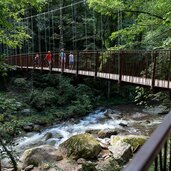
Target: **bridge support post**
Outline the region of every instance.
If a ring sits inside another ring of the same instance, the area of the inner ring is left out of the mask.
[[[43,64],[44,60],[43,62],[43,56],[42,55],[40,56],[41,62],[41,74],[43,71]]]
[[[151,89],[153,90],[155,85],[155,81],[156,71],[156,54],[153,50],[152,54],[153,56],[153,63],[152,76]]]
[[[121,84],[122,78],[122,52],[118,52],[118,69],[119,75],[118,84]]]
[[[98,64],[98,54],[99,54],[97,50],[97,53],[95,55],[95,73],[94,77],[96,80],[97,76]]]
[[[28,53],[26,56],[26,68],[27,66],[26,70],[28,71]]]
[[[77,58],[76,63],[76,77],[78,77],[79,71],[79,51],[77,51],[77,56],[76,60]]]
[[[108,86],[107,91],[107,98],[109,99],[110,98],[111,90],[111,81],[109,79],[107,82],[107,88]]]

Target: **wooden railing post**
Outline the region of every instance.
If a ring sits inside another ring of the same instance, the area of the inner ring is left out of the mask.
[[[77,55],[76,68],[76,76],[78,76],[79,72],[79,51],[77,51]]]
[[[118,84],[120,84],[122,80],[122,53],[120,50],[118,53],[118,65],[119,77]]]
[[[22,71],[23,66],[22,61],[22,57],[20,53],[20,66]]]
[[[44,58],[42,54],[40,54],[41,56],[40,55],[41,63],[41,72],[43,72],[43,68]]]
[[[147,58],[148,53],[145,53],[145,78],[148,78],[148,56]]]
[[[28,53],[26,56],[26,62],[27,72],[28,70]]]
[[[153,91],[155,84],[156,70],[156,54],[153,50],[152,54],[153,58],[153,63],[152,76],[151,88]]]
[[[95,76],[94,74],[95,80],[97,78],[97,74],[98,66],[98,53],[99,55],[98,50],[95,55]]]

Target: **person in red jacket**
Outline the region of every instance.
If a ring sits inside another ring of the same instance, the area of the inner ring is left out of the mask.
[[[50,51],[49,50],[45,57],[45,60],[47,60],[49,68],[50,71],[52,67],[52,55]]]

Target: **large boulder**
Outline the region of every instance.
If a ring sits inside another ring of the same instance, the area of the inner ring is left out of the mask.
[[[98,142],[91,134],[85,133],[83,134],[79,134],[71,137],[60,145],[59,148],[67,157],[71,157],[77,160],[77,159],[82,158],[87,159],[91,159],[96,158],[101,150],[100,144]]]
[[[109,150],[112,152],[113,156],[114,159],[119,162],[124,162],[124,163],[128,162],[131,157],[132,157],[132,153],[131,146],[130,144],[123,142],[119,141],[114,145],[116,146],[109,146]]]
[[[117,135],[118,133],[118,131],[113,129],[105,129],[98,132],[98,137],[101,138],[109,138],[113,135]]]
[[[111,142],[110,142],[112,146],[116,146],[118,142],[119,141],[123,142],[124,144],[124,142],[130,144],[131,147],[133,152],[139,148],[139,147],[143,145],[148,138],[147,136],[137,135],[121,135],[117,136],[111,136]]]
[[[47,145],[43,145],[41,146],[35,147],[27,150],[25,151],[24,152],[20,159],[19,168],[19,169],[23,169],[30,165],[36,166],[40,166],[42,163],[43,162],[54,162],[60,160],[62,160],[63,157],[57,153],[57,150],[51,146]]]

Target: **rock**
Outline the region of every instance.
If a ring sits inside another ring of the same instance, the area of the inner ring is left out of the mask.
[[[132,157],[132,153],[131,146],[130,144],[123,142],[119,141],[114,145],[116,146],[109,146],[109,150],[112,152],[114,159],[120,162],[128,162],[131,157]]]
[[[52,138],[53,136],[54,135],[50,132],[48,132],[43,136],[42,140],[45,141],[46,141]]]
[[[11,160],[8,158],[2,158],[1,160],[1,164],[2,168],[12,168],[13,167],[11,163]]]
[[[101,148],[104,149],[108,149],[108,145],[103,143],[100,143]]]
[[[147,136],[137,135],[127,135],[121,136],[121,135],[119,136],[111,136],[111,142],[110,142],[112,146],[116,146],[118,141],[125,142],[131,145],[132,150],[133,152],[138,148],[139,148],[140,145],[141,147],[148,138]]]
[[[49,171],[58,171],[54,168],[50,168],[50,169],[47,170]]]
[[[49,162],[48,161],[52,162],[57,160],[59,155],[58,154],[56,149],[51,146],[47,145],[43,145],[41,146],[35,147],[24,151],[24,152],[20,159],[19,168],[21,169],[26,167],[30,165],[36,166],[36,167],[40,165],[42,162],[42,161],[46,162],[45,161]]]
[[[62,139],[63,137],[64,136],[59,133],[54,133],[56,134],[52,137],[59,139]]]
[[[32,132],[33,130],[33,126],[27,125],[23,127],[24,131],[28,132]]]
[[[40,132],[41,128],[41,126],[36,124],[36,125],[33,126],[33,131]]]
[[[109,116],[112,112],[112,110],[110,109],[106,109],[108,110],[104,111],[104,115],[108,117],[109,117]]]
[[[85,132],[91,134],[99,134],[97,133],[101,130],[99,129],[94,129],[96,130],[91,129],[90,130],[86,130]]]
[[[102,158],[105,159],[108,155],[110,157],[111,154],[109,150],[108,151],[108,147],[107,149],[103,150],[99,153],[98,158]]]
[[[21,112],[21,114],[25,116],[29,116],[31,114],[31,110],[29,109],[23,109]]]
[[[112,129],[105,129],[100,131],[99,131],[97,135],[98,135],[99,138],[109,138],[113,135],[117,135],[118,133],[116,130]]]
[[[98,142],[91,134],[85,133],[86,134],[81,134],[75,135],[71,137],[67,140],[61,144],[60,144],[59,148],[67,157],[71,157],[77,160],[77,159],[82,158],[87,159],[91,159],[96,158],[99,153],[101,150],[100,144]]]
[[[31,170],[34,171],[42,171],[40,168],[36,167],[35,167]]]
[[[79,158],[77,161],[78,164],[82,164],[86,163],[86,160],[83,158]]]
[[[122,122],[118,124],[123,127],[127,127],[129,125],[126,123]]]
[[[131,118],[135,120],[141,120],[148,117],[149,115],[144,113],[136,112],[135,114],[131,115]]]
[[[35,167],[32,165],[27,166],[24,170],[25,171],[29,171],[33,169]]]
[[[56,142],[56,140],[52,139],[48,140],[47,140],[46,144],[48,144],[52,146],[55,146]]]
[[[104,160],[99,160],[97,163],[96,169],[99,171],[105,171],[103,170],[108,171],[118,171],[122,170],[118,164],[118,163],[114,158],[110,157]]]
[[[94,164],[92,163],[86,163],[82,165],[81,171],[97,171],[97,170]]]

